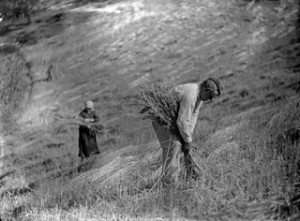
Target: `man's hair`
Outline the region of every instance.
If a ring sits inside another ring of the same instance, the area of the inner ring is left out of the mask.
[[[218,79],[211,77],[206,80],[202,82],[202,86],[207,89],[209,89],[211,88],[210,85],[212,81],[217,87],[218,96],[222,95],[221,94],[221,89],[220,91],[221,86],[220,81]]]

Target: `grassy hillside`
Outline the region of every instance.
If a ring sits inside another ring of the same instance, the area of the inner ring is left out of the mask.
[[[299,186],[299,156],[300,118],[299,39],[296,28],[298,6],[296,1],[265,1],[252,5],[243,1],[202,0],[196,1],[129,0],[125,1],[75,1],[52,5],[47,10],[33,15],[33,24],[26,26],[16,24],[9,33],[0,36],[0,42],[18,42],[21,48],[8,52],[0,48],[1,64],[1,98],[8,100],[1,103],[2,125],[0,140],[4,140],[0,183],[1,192],[0,217],[5,220],[149,220],[175,219],[214,220],[256,220],[297,219]],[[182,182],[179,189],[167,193],[161,188],[160,177],[161,151],[150,123],[141,119],[134,104],[140,85],[149,82],[169,81],[175,84],[201,81],[210,76],[220,78],[222,85],[222,96],[214,101],[203,105],[194,134],[198,149],[196,154],[201,158],[201,180],[194,182]],[[77,115],[88,98],[94,100],[96,109],[105,128],[105,134],[98,137],[101,155],[80,164],[78,157],[78,127],[70,125],[63,125],[55,121],[55,114]],[[9,93],[5,88],[19,88]]]

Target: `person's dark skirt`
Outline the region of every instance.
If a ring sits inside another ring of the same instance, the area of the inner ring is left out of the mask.
[[[88,128],[83,126],[82,125],[79,129],[79,157],[82,159],[87,158],[95,154],[99,154],[100,152],[97,143],[96,134]]]

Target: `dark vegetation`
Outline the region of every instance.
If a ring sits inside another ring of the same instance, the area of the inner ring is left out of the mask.
[[[20,51],[19,46],[12,44],[5,44],[0,46],[0,53],[1,65],[0,69],[1,77],[0,92],[0,96],[1,104],[0,102],[1,112],[1,121],[6,125],[10,125],[9,128],[16,129],[16,125],[14,125],[15,120],[13,116],[15,114],[28,98],[30,91],[30,74],[29,76],[30,68],[28,64],[27,64],[23,55]],[[4,130],[11,130],[6,127],[4,127]]]

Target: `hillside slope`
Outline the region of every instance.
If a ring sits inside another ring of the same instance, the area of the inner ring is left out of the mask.
[[[111,220],[115,216],[125,219],[129,217],[146,218],[163,217],[205,219],[209,220],[216,215],[225,219],[258,220],[275,197],[287,199],[298,192],[294,184],[298,182],[297,152],[299,137],[299,51],[299,42],[295,26],[298,9],[295,1],[267,4],[262,3],[250,7],[242,1],[227,1],[215,0],[191,1],[132,0],[126,1],[97,2],[76,6],[71,4],[54,7],[36,16],[32,25],[8,33],[4,39],[14,39],[23,44],[20,51],[24,56],[24,62],[29,62],[31,92],[26,105],[22,105],[14,117],[15,126],[3,131],[4,151],[1,187],[3,204],[0,210],[7,216],[24,217],[24,213],[32,220],[51,220],[42,217],[44,213],[55,220],[78,220],[93,219],[100,216]],[[204,106],[195,131],[196,142],[200,147],[198,153],[202,160],[203,180],[185,186],[174,200],[174,211],[164,211],[159,184],[160,151],[150,124],[141,120],[133,104],[140,84],[167,80],[176,84],[203,80],[210,76],[220,78],[222,85],[222,96],[214,102]],[[54,123],[55,114],[77,115],[87,99],[93,99],[106,133],[98,138],[102,155],[80,165],[82,170],[78,172],[77,145],[77,128]],[[262,203],[253,210],[253,202]],[[61,218],[54,215],[62,210]],[[98,207],[101,211],[92,210],[93,206]],[[288,153],[282,150],[283,144]],[[188,209],[183,203],[188,202]]]

